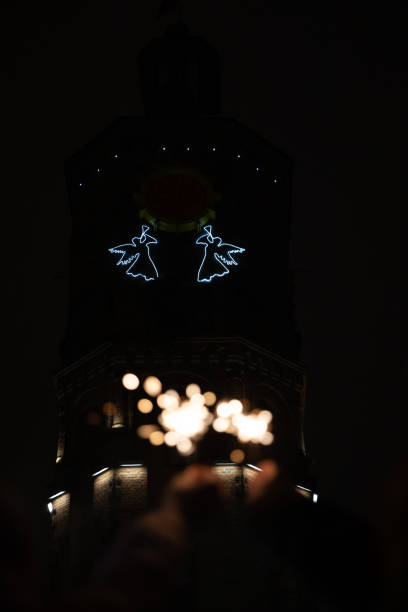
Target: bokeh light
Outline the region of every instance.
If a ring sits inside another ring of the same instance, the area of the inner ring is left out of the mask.
[[[159,446],[163,444],[164,440],[164,435],[161,431],[157,430],[158,431],[153,431],[149,436],[149,440],[151,444],[155,446]]]
[[[140,437],[144,439],[148,439],[151,433],[159,430],[158,426],[153,424],[147,424],[139,427],[138,426],[137,432],[139,436]]]
[[[230,424],[228,419],[219,417],[214,420],[213,425],[214,430],[218,432],[226,432],[229,427]]]
[[[230,454],[230,458],[232,462],[237,463],[241,463],[243,462],[245,458],[245,454],[243,450],[239,449],[234,449]]]
[[[205,400],[204,396],[197,392],[199,386],[193,386],[188,391],[191,395],[190,399],[180,397],[176,391],[170,390],[158,397],[158,404],[163,409],[157,420],[165,431],[166,429],[165,442],[168,446],[176,446],[180,454],[187,455],[193,453],[196,447],[195,442],[199,440],[206,432],[213,418],[205,404]]]
[[[177,433],[173,431],[168,431],[164,436],[164,441],[166,445],[172,447],[176,446],[177,443],[179,439],[179,437]]]
[[[186,396],[189,398],[196,394],[200,394],[201,393],[201,389],[200,388],[197,384],[191,383],[186,388]]]
[[[273,416],[271,412],[266,410],[263,410],[259,412],[258,417],[268,423],[272,421]]]
[[[239,414],[243,412],[243,405],[241,401],[237,399],[232,399],[228,404],[230,411],[231,414]]]
[[[150,400],[146,398],[143,398],[138,401],[137,405],[138,409],[141,413],[146,414],[150,413],[153,409],[153,404]]]
[[[179,401],[180,397],[178,392],[174,389],[170,389],[166,391],[166,395],[174,397]]]
[[[115,414],[116,410],[116,405],[112,402],[108,401],[103,404],[102,409],[103,413],[107,416],[112,416]]]
[[[233,417],[232,421],[237,430],[237,437],[242,442],[252,442],[259,443],[261,440],[267,429],[268,424],[262,419],[260,419],[258,413],[252,413],[248,415],[239,414]]]
[[[172,409],[177,408],[179,400],[178,399],[178,395],[177,397],[172,394],[169,394],[169,392],[167,392],[159,395],[156,400],[158,405],[161,409]]]
[[[144,389],[150,396],[155,397],[159,395],[161,393],[162,389],[162,384],[158,378],[153,376],[148,376],[145,380],[143,384]]]
[[[126,373],[122,378],[122,384],[126,389],[130,390],[134,390],[138,388],[139,384],[139,380],[137,376],[135,374],[131,373]]]
[[[177,443],[177,449],[181,455],[189,455],[193,453],[194,451],[194,446],[190,439],[188,438],[181,438]]]
[[[208,406],[212,406],[216,403],[217,399],[216,394],[210,391],[206,391],[203,395],[204,395],[205,403]]]
[[[231,414],[229,406],[227,402],[220,402],[217,406],[216,411],[218,416],[224,418],[228,418]]]
[[[272,444],[274,440],[274,437],[272,433],[268,431],[266,431],[263,435],[260,440],[261,444],[266,445],[264,446]]]

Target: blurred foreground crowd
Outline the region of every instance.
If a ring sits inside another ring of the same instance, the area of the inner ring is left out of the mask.
[[[304,611],[405,610],[407,605],[408,531],[408,484],[406,471],[396,479],[389,518],[382,539],[363,521],[323,502],[315,504],[297,493],[289,475],[274,462],[269,460],[260,463],[256,476],[250,483],[246,502],[239,512],[231,513],[218,480],[212,469],[205,465],[190,465],[171,480],[158,507],[124,528],[112,546],[98,562],[87,584],[79,590],[70,592],[58,601],[44,601],[37,584],[36,564],[27,526],[20,520],[18,510],[4,494],[0,502],[0,518],[2,527],[0,597],[0,610],[49,611],[57,609],[61,612],[92,610],[104,612],[117,611],[205,610],[258,611]]]

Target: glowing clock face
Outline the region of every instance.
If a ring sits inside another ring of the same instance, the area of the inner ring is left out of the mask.
[[[204,216],[208,207],[208,197],[207,190],[197,178],[191,175],[180,173],[158,177],[153,181],[148,184],[145,195],[147,208],[154,217],[167,220],[174,223],[184,223]]]
[[[215,216],[213,209],[215,203],[219,196],[214,190],[209,178],[193,168],[177,166],[162,167],[146,177],[139,193],[135,194],[140,206],[141,217],[155,227],[163,231],[192,231]]]

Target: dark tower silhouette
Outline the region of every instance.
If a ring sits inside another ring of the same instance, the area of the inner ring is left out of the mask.
[[[217,53],[202,38],[191,36],[186,25],[182,22],[168,26],[164,36],[153,40],[141,53],[139,57],[140,80],[145,113],[146,117],[159,119],[166,118],[184,118],[217,114],[220,110],[220,95],[219,62]]]
[[[162,483],[182,461],[174,448],[154,447],[137,435],[138,428],[155,420],[154,414],[141,414],[136,405],[144,390],[128,391],[121,384],[124,372],[134,372],[141,380],[148,375],[158,376],[166,386],[181,390],[191,381],[215,392],[218,397],[239,397],[252,407],[273,411],[275,443],[261,451],[286,463],[304,485],[306,476],[302,431],[304,387],[304,372],[297,359],[297,335],[293,319],[291,274],[288,266],[292,160],[251,130],[231,118],[220,115],[219,63],[217,54],[203,39],[190,35],[185,25],[177,22],[140,52],[139,65],[145,116],[119,118],[66,162],[66,179],[72,215],[71,286],[71,310],[63,353],[66,365],[56,376],[60,403],[60,429],[56,476],[53,492],[66,491],[50,501],[58,536],[74,579],[84,574],[103,539],[125,518],[155,499]],[[213,462],[228,461],[231,449],[237,444],[231,435],[211,433],[200,444],[198,458]],[[216,466],[232,491],[240,488],[247,466]],[[262,457],[259,447],[247,446],[247,461]]]

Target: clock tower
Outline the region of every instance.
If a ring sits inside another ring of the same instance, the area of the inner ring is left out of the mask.
[[[84,538],[94,538],[85,550],[95,549],[120,521],[149,504],[171,473],[185,460],[172,448],[154,443],[140,432],[157,420],[154,413],[141,408],[145,394],[142,385],[132,391],[121,384],[124,373],[134,373],[140,381],[152,375],[182,395],[187,384],[194,383],[222,398],[240,398],[245,408],[273,412],[273,445],[244,445],[246,460],[253,463],[263,455],[276,457],[293,471],[300,484],[307,486],[303,441],[304,369],[297,362],[298,335],[294,326],[289,252],[292,160],[250,129],[220,112],[220,73],[217,53],[201,38],[191,35],[184,23],[171,24],[163,36],[150,42],[139,56],[140,79],[145,116],[119,118],[66,162],[66,179],[72,215],[71,274],[71,306],[66,339],[63,346],[65,366],[57,376],[60,411],[60,430],[54,495],[64,491],[64,529],[59,522],[58,495],[49,502],[74,575],[89,562],[83,546]],[[252,470],[246,463],[231,462],[230,453],[238,444],[230,433],[215,434],[211,429],[196,449],[196,459],[212,462],[234,497]]]

